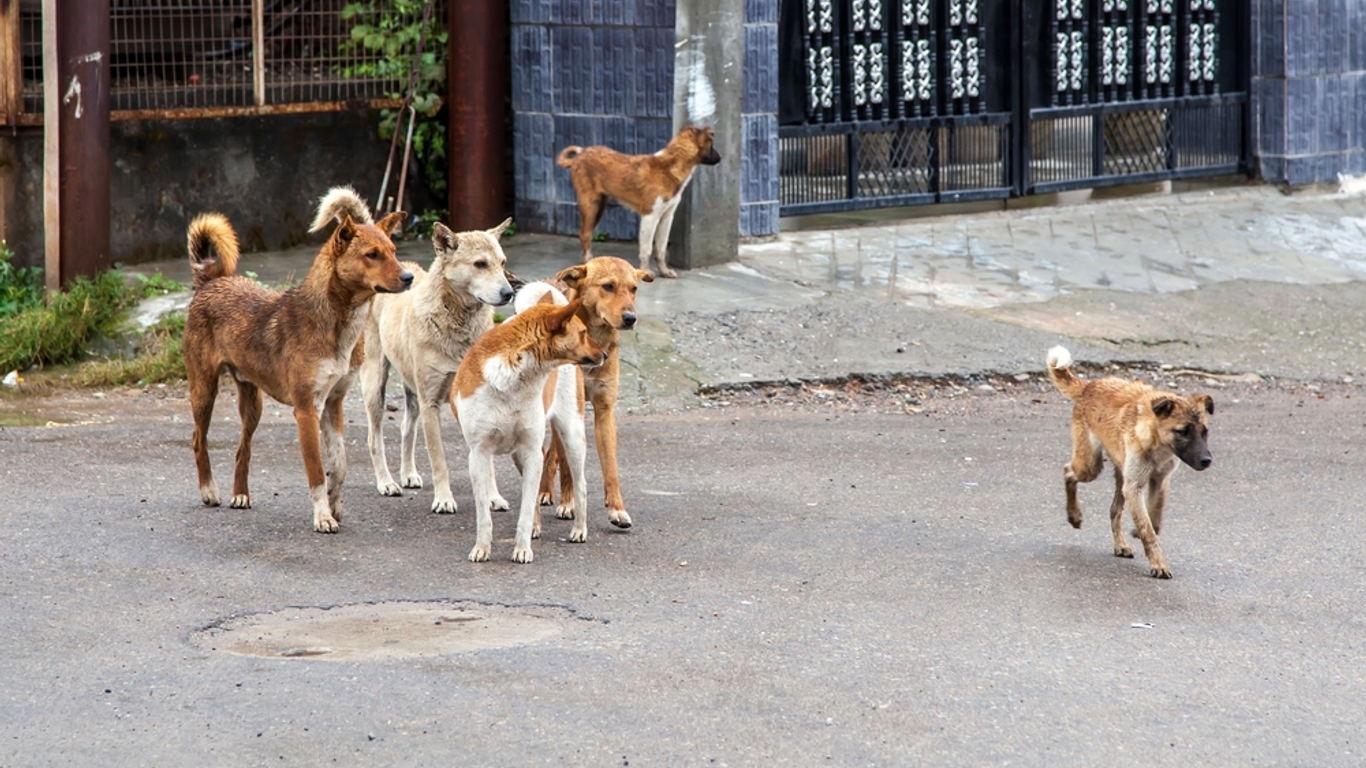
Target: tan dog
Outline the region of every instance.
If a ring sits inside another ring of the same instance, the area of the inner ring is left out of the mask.
[[[368,444],[378,490],[385,496],[402,496],[387,467],[382,428],[385,389],[391,367],[396,370],[404,386],[405,406],[401,429],[401,476],[403,488],[422,488],[422,479],[415,466],[416,424],[420,416],[433,478],[432,512],[453,513],[458,508],[452,493],[440,429],[440,407],[448,398],[460,362],[476,340],[494,326],[493,307],[507,304],[515,295],[504,273],[506,258],[498,239],[511,223],[511,218],[490,230],[456,233],[438,222],[431,236],[435,254],[430,273],[413,264],[404,264],[415,276],[412,290],[402,294],[376,297],[364,338],[366,357],[359,374],[368,417]],[[507,509],[506,500],[494,499],[496,508]]]
[[[542,473],[542,452],[547,416],[542,400],[549,376],[561,365],[600,366],[605,359],[604,351],[590,336],[586,325],[576,316],[581,302],[575,300],[562,307],[548,303],[534,304],[479,338],[459,366],[453,392],[453,405],[469,450],[469,471],[475,500],[476,542],[468,557],[473,563],[488,560],[492,541],[490,506],[493,495],[493,456],[510,453],[522,475],[522,492],[512,560],[521,563],[532,563],[531,539],[539,533],[534,526],[538,511],[537,491]],[[550,413],[557,412],[552,402]]]
[[[598,257],[584,264],[567,268],[558,273],[555,279],[570,299],[581,301],[579,316],[585,323],[589,333],[605,352],[607,359],[602,366],[584,371],[585,396],[593,404],[595,440],[603,476],[605,504],[611,524],[620,528],[631,528],[632,522],[623,502],[618,471],[615,408],[618,395],[620,363],[620,331],[634,328],[636,321],[634,303],[640,282],[653,282],[653,273],[633,268],[624,260],[613,257]],[[553,504],[552,490],[554,474],[564,453],[559,433],[552,434],[552,442],[541,484],[541,504]],[[561,504],[556,517],[566,518],[573,515],[573,511],[565,507],[566,499],[575,498],[572,477],[561,472]]]
[[[194,424],[193,443],[202,502],[213,507],[221,502],[208,457],[207,435],[222,372],[231,374],[237,384],[241,431],[230,507],[250,508],[248,481],[252,437],[262,413],[262,391],[293,407],[312,504],[315,531],[336,533],[342,514],[340,494],[346,471],[342,402],[353,381],[363,351],[358,345],[375,293],[396,293],[408,289],[413,276],[397,261],[391,235],[399,229],[405,214],[396,211],[375,224],[365,203],[349,188],[334,188],[322,199],[312,230],[317,231],[335,217],[340,223],[318,254],[302,285],[282,293],[262,287],[249,278],[233,275],[239,254],[236,235],[225,217],[213,213],[197,216],[188,229],[188,246],[196,293],[189,307],[183,344]]]
[[[609,198],[614,198],[640,215],[639,252],[641,270],[649,270],[652,254],[657,261],[660,274],[666,277],[675,277],[677,273],[667,266],[667,245],[674,215],[683,192],[697,164],[714,165],[722,160],[714,147],[714,130],[689,126],[684,128],[660,151],[652,155],[626,155],[604,146],[569,146],[558,155],[557,164],[570,170],[580,212],[580,238],[584,262],[592,259],[591,246],[593,231],[601,219]]]
[[[1081,528],[1082,514],[1077,498],[1077,484],[1094,480],[1102,470],[1102,449],[1114,464],[1115,492],[1110,513],[1115,556],[1134,557],[1122,532],[1122,516],[1126,505],[1150,566],[1150,574],[1157,578],[1172,578],[1158,541],[1170,475],[1178,459],[1199,472],[1209,467],[1213,461],[1207,445],[1207,417],[1215,413],[1212,397],[1202,394],[1187,397],[1156,390],[1144,384],[1110,377],[1084,382],[1071,373],[1072,358],[1068,350],[1059,346],[1047,352],[1048,374],[1057,388],[1075,402],[1072,420],[1073,457],[1064,467],[1068,520],[1074,528]]]

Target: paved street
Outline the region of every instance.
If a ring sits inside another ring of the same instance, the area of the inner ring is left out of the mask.
[[[634,528],[617,532],[597,512],[586,545],[564,542],[569,523],[549,519],[530,566],[510,563],[513,515],[495,512],[494,560],[471,565],[472,503],[458,428],[444,420],[459,513],[430,515],[430,488],[391,500],[374,492],[358,393],[348,401],[346,515],[340,535],[314,534],[290,410],[269,402],[254,448],[254,510],[204,509],[197,499],[183,386],[0,398],[0,590],[7,617],[0,638],[0,766],[59,765],[1032,765],[1361,766],[1366,715],[1366,544],[1356,535],[1366,498],[1361,379],[1366,376],[1365,199],[1248,189],[1218,190],[1205,205],[1185,196],[797,231],[745,246],[740,261],[641,287],[642,326],[625,348],[622,476]],[[1067,342],[1091,376],[1109,367],[1179,391],[1212,393],[1211,470],[1177,469],[1161,539],[1175,578],[1151,580],[1143,562],[1110,555],[1108,475],[1081,490],[1087,523],[1077,532],[1066,523],[1060,467],[1069,455],[1068,404],[1040,375],[1046,348]],[[576,245],[567,238],[520,235],[507,240],[512,269],[529,278],[554,272]],[[210,441],[219,481],[229,478],[238,422],[231,394],[221,396]],[[266,280],[303,273],[311,251],[243,257]],[[600,509],[600,474],[590,453],[590,507]],[[498,465],[505,495],[517,501],[511,464]],[[632,244],[607,243],[603,252],[630,255]],[[179,263],[138,267],[178,276]],[[1182,246],[1158,253],[1159,236]],[[418,242],[404,256],[429,259]]]

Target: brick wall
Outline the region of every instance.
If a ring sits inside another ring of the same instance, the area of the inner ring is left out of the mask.
[[[1252,0],[1252,58],[1253,148],[1264,180],[1295,185],[1336,181],[1337,174],[1366,175],[1366,0]]]

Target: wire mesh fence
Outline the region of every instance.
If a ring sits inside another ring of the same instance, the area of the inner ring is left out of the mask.
[[[391,105],[403,96],[419,36],[424,37],[422,72],[424,79],[444,79],[446,0],[435,0],[423,35],[423,0],[114,0],[110,3],[110,103],[113,119],[156,117],[195,117],[279,111],[303,111]],[[23,0],[20,9],[23,123],[41,122],[43,103],[42,19],[39,4]]]

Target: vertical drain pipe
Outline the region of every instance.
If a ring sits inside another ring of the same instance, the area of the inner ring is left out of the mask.
[[[508,179],[506,160],[510,142],[510,129],[506,122],[506,100],[509,87],[510,63],[508,49],[510,18],[508,0],[468,0],[448,5],[448,189],[449,225],[455,230],[484,229],[497,225],[508,213]]]

